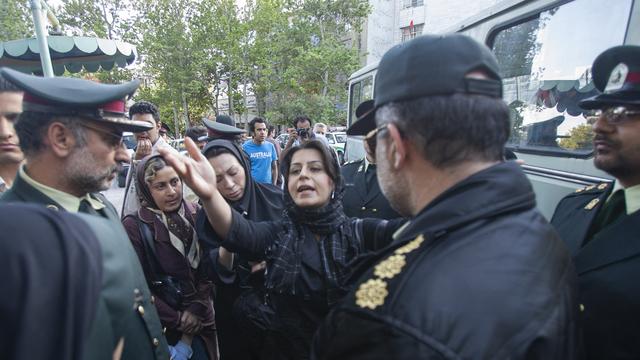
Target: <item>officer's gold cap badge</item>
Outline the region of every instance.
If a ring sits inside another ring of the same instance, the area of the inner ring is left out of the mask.
[[[400,274],[406,263],[406,254],[418,249],[424,241],[423,235],[420,235],[412,241],[396,249],[394,253],[376,265],[374,269],[374,274],[376,278],[371,279],[361,284],[355,294],[357,305],[363,308],[368,308],[372,310],[384,304],[384,301],[388,294],[387,283],[384,279],[391,279]]]

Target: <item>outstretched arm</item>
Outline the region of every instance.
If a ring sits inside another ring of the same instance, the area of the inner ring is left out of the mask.
[[[221,239],[226,240],[230,228],[232,224],[232,211],[230,207],[217,189],[215,171],[204,156],[200,152],[197,146],[190,138],[186,138],[185,141],[186,148],[190,157],[181,156],[173,153],[167,149],[162,148],[158,150],[168,164],[172,166],[188,187],[192,189],[200,198],[209,222],[217,234]]]

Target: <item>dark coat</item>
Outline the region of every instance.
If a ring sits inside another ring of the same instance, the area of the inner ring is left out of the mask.
[[[578,311],[575,274],[568,252],[551,227],[535,208],[535,197],[530,184],[517,164],[501,163],[473,175],[447,190],[422,210],[396,238],[393,244],[362,264],[354,275],[359,278],[349,294],[327,317],[314,338],[312,358],[322,359],[574,359],[576,355],[577,327],[574,321]]]
[[[200,335],[206,343],[210,358],[215,359],[217,352],[216,337],[212,296],[213,284],[207,279],[207,257],[203,249],[201,249],[201,260],[197,270],[193,271],[185,257],[172,246],[167,228],[155,214],[145,207],[141,207],[136,215],[127,215],[122,222],[140,261],[148,282],[152,281],[152,272],[150,264],[150,257],[154,254],[148,254],[139,229],[138,219],[149,226],[154,242],[156,258],[165,273],[179,279],[185,284],[190,284],[194,292],[184,298],[184,306],[179,309],[172,308],[159,295],[154,293],[155,303],[163,326],[167,328],[167,334],[168,338],[180,339],[181,332],[177,329],[180,324],[180,312],[188,311],[200,318],[203,323],[208,325],[204,327]],[[188,206],[184,216],[194,225],[194,219],[195,207]]]
[[[100,194],[90,194],[95,198],[101,200],[106,206],[98,216],[79,214],[90,226],[98,238],[102,248],[103,258],[103,273],[102,288],[96,316],[86,350],[88,359],[111,359],[111,354],[121,337],[125,337],[122,359],[168,359],[168,347],[162,332],[162,327],[156,311],[151,302],[151,295],[145,280],[142,269],[124,230],[114,207]],[[13,185],[0,199],[0,204],[23,202],[41,204],[52,210],[65,211],[63,207],[27,183],[18,174]]]
[[[365,218],[395,219],[400,217],[399,213],[392,209],[388,201],[381,192],[377,178],[375,175],[370,190],[367,191],[365,175],[365,161],[362,159],[357,161],[345,163],[341,168],[341,172],[345,183],[345,193],[343,199],[343,208],[345,213],[348,217]]]
[[[0,206],[0,291],[0,351],[4,360],[41,359],[83,360],[87,358],[86,346],[100,296],[103,274],[101,246],[93,232],[79,217],[63,212],[51,211],[37,204],[13,204]]]
[[[631,214],[603,229],[585,244],[587,233],[593,221],[613,189],[613,185],[604,183],[599,185],[580,189],[562,199],[558,205],[551,222],[567,245],[573,257],[579,281],[579,297],[581,313],[581,322],[587,359],[640,359],[640,353],[640,284],[635,276],[640,273],[640,210]]]
[[[308,357],[311,339],[318,325],[333,305],[330,301],[327,277],[321,260],[320,247],[309,229],[305,227],[305,235],[301,253],[301,270],[295,286],[294,296],[269,290],[269,298],[275,314],[273,329],[277,353],[271,354],[273,359],[304,359]],[[254,222],[246,220],[237,211],[232,211],[233,220],[228,236],[221,245],[230,250],[254,258],[267,256],[267,273],[273,260],[273,249],[281,246],[280,234],[284,224],[280,221],[264,222]],[[403,220],[388,221],[373,219],[351,219],[350,226],[354,238],[360,240],[358,249],[345,255],[350,260],[354,260],[357,256],[365,254],[369,251],[379,249],[390,243],[392,234],[399,226]]]

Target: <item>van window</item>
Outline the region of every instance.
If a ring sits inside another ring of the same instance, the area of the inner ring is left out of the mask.
[[[349,127],[356,119],[355,112],[359,104],[365,101],[373,98],[373,75],[370,75],[365,78],[351,83],[350,91],[351,107],[349,117]]]
[[[610,47],[623,44],[631,7],[633,0],[577,0],[545,11],[526,21],[500,29],[492,35],[492,47],[501,67],[501,74],[504,80],[504,98],[509,106],[512,121],[511,136],[507,145],[511,150],[575,157],[586,157],[592,153],[592,130],[586,119],[588,115],[578,107],[579,100],[598,94],[592,82],[590,67],[597,55]]]

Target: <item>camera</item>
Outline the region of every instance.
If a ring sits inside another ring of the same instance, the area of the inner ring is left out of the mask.
[[[307,138],[309,137],[310,129],[308,128],[298,128],[300,129],[296,129],[296,131],[299,137],[302,138]]]

